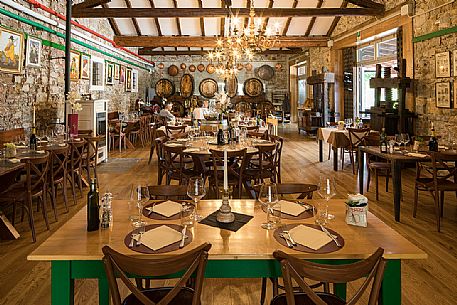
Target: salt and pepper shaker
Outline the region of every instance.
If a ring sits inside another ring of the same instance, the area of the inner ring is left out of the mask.
[[[111,220],[112,222],[112,207],[111,203],[112,199],[112,194],[110,193],[105,193],[103,196],[102,201],[101,208],[102,206],[101,221],[101,228],[108,228],[110,225]]]

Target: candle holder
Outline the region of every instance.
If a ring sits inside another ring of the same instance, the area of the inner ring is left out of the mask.
[[[231,207],[229,201],[229,197],[230,193],[228,189],[224,189],[222,192],[222,204],[217,214],[217,221],[221,223],[230,223],[234,222],[235,218],[234,214],[231,211]]]

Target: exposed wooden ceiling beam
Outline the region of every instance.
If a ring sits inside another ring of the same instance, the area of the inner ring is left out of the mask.
[[[111,2],[111,0],[86,0],[86,1],[76,4],[72,6],[72,11],[76,11],[80,9],[87,8],[91,8]]]
[[[179,18],[175,18],[176,23],[177,25],[178,35],[180,36],[182,35],[180,23]],[[174,9],[177,9],[177,0],[173,0],[172,2],[173,2]],[[175,51],[177,51],[177,47],[175,47]]]
[[[150,55],[151,56],[162,56],[177,55],[175,56],[182,55],[197,55],[204,56],[208,54],[208,51],[201,51],[197,50],[187,51],[157,51],[153,50],[150,48],[141,48],[143,49],[139,49],[138,54],[144,56]],[[292,50],[268,50],[261,53],[259,54],[266,55],[282,55],[280,54],[288,55],[297,54],[302,52],[301,47],[300,49]]]
[[[326,35],[330,37],[335,29],[338,23],[341,18],[341,16],[336,16],[338,17],[335,17]],[[350,1],[344,0],[342,3],[341,8],[346,8],[349,2]]]
[[[312,19],[310,21],[309,25],[305,34],[305,36],[309,36],[314,26],[316,19],[316,17],[312,17]],[[323,0],[319,0],[317,5],[317,9],[319,9],[321,8],[323,4]]]
[[[199,18],[201,34],[202,36],[206,36],[205,31],[204,18]],[[203,8],[202,4],[202,0],[198,0],[198,4],[199,8]]]
[[[127,47],[206,47],[213,48],[216,43],[216,37],[186,36],[163,36],[159,37],[155,36],[115,36],[114,39],[117,45]],[[283,47],[300,47],[327,46],[328,37],[315,37],[293,36],[280,36],[274,47],[278,48]]]
[[[108,18],[108,21],[114,33],[114,35],[121,35],[119,28],[116,22],[113,18]],[[106,8],[108,7],[107,4],[102,4],[102,7]]]
[[[141,36],[142,35],[141,30],[138,23],[136,18],[131,18],[131,20],[135,28],[137,35]],[[128,9],[131,9],[132,7],[130,0],[125,0],[126,5]]]
[[[153,18],[155,24],[157,29],[158,35],[159,36],[163,36],[160,25],[160,23],[159,23],[157,18]],[[153,0],[149,0],[149,1],[151,8],[155,8],[155,5]],[[163,47],[162,50],[164,50]]]
[[[384,10],[385,8],[385,6],[383,4],[375,2],[371,0],[348,0],[348,2],[356,5],[361,7],[368,8],[380,9]]]
[[[149,8],[92,8],[88,9],[80,9],[72,13],[74,18],[106,18],[110,17],[115,18],[167,18],[206,17],[226,17],[228,12],[226,8],[179,8],[175,9],[163,8],[157,8],[153,9]],[[318,16],[367,16],[380,15],[384,13],[384,9],[366,8],[347,8],[343,9],[339,8],[255,8],[256,16],[269,17],[295,17]],[[249,8],[240,8],[232,10],[234,14],[245,17],[249,15]]]
[[[286,36],[292,19],[293,18],[289,17],[288,18],[284,27],[282,35],[285,36]],[[298,4],[298,0],[294,0],[292,8],[296,8]]]
[[[263,23],[262,27],[262,31],[265,31],[268,25],[269,19],[269,17],[266,17]],[[268,8],[273,8],[274,0],[270,0],[269,3]]]

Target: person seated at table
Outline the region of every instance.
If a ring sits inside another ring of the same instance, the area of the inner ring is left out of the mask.
[[[193,112],[194,119],[199,120],[204,120],[205,118],[204,116],[207,114],[209,114],[208,102],[209,101],[205,100],[202,106],[202,107],[195,108],[195,109]]]
[[[172,121],[175,120],[175,116],[171,113],[172,107],[173,109],[173,104],[171,103],[167,103],[169,104],[166,104],[165,108],[160,111],[159,116],[164,117],[166,117],[168,121]]]

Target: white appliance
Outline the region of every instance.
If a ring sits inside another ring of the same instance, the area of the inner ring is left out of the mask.
[[[108,131],[107,120],[108,116],[107,114],[108,104],[109,100],[103,99],[99,100],[82,100],[78,101],[82,106],[82,110],[78,114],[78,130],[93,130],[96,136],[104,136],[104,139],[99,142],[98,155],[98,163],[108,160]],[[71,111],[71,106],[67,103],[67,111]]]

